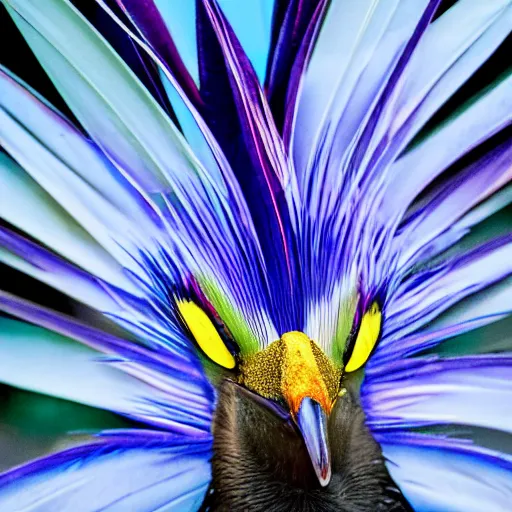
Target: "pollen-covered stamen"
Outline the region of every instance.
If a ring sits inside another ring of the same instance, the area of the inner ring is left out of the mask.
[[[332,400],[325,381],[314,354],[311,340],[302,332],[288,332],[281,337],[284,346],[283,371],[281,385],[282,394],[288,404],[293,415],[296,416],[302,401],[306,397],[312,398],[321,405],[326,413],[330,413],[332,406]]]
[[[341,372],[314,342],[302,332],[290,332],[283,335],[280,340],[275,341],[264,350],[245,360],[240,367],[240,383],[264,397],[276,400],[283,400],[287,402],[291,412],[295,414],[300,406],[302,400],[306,395],[315,400],[323,406],[326,412],[330,411],[338,392]]]
[[[282,399],[281,390],[281,381],[283,362],[283,345],[281,340],[277,340],[269,345],[265,350],[259,352],[243,361],[240,368],[240,372],[239,383],[262,396],[276,401]]]

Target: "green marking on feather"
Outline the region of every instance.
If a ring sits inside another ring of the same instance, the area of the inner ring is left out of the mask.
[[[357,292],[354,292],[341,300],[338,315],[337,325],[332,346],[332,357],[336,364],[341,366],[343,363],[343,356],[348,338],[351,332],[355,315],[358,297]]]
[[[203,275],[197,277],[198,282],[203,292],[229,330],[240,349],[242,356],[247,357],[253,355],[259,351],[260,347],[257,339],[240,312],[236,309],[216,283],[211,279]]]

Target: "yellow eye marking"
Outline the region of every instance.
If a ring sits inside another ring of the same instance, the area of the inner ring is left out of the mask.
[[[377,303],[375,301],[363,316],[353,351],[345,368],[345,372],[352,372],[357,370],[365,364],[377,341],[381,330],[382,314]]]
[[[227,369],[233,369],[235,366],[235,359],[225,345],[217,330],[205,312],[193,302],[184,300],[177,302],[177,307],[182,317],[197,343],[205,354],[214,362]]]

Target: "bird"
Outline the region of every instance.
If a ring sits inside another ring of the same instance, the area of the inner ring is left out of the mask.
[[[4,66],[0,67],[0,262],[66,295],[74,309],[65,313],[36,298],[0,290],[0,382],[18,388],[116,413],[126,425],[71,433],[64,445],[0,473],[0,511],[412,511],[506,511],[512,501],[512,348],[509,335],[512,304],[512,236],[507,207],[512,199],[512,80],[509,45],[512,21],[512,0],[44,0],[1,0],[2,12],[15,26],[53,85],[51,98]]]

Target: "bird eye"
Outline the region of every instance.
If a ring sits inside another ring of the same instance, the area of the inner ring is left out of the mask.
[[[227,369],[233,369],[236,363],[235,359],[226,346],[217,329],[206,313],[196,304],[191,301],[183,300],[177,302],[177,307],[184,322],[202,351],[215,363]]]
[[[366,362],[375,346],[380,334],[382,318],[382,314],[378,303],[374,302],[363,316],[360,325],[356,340],[345,368],[345,372],[352,372],[357,370],[363,366]]]

